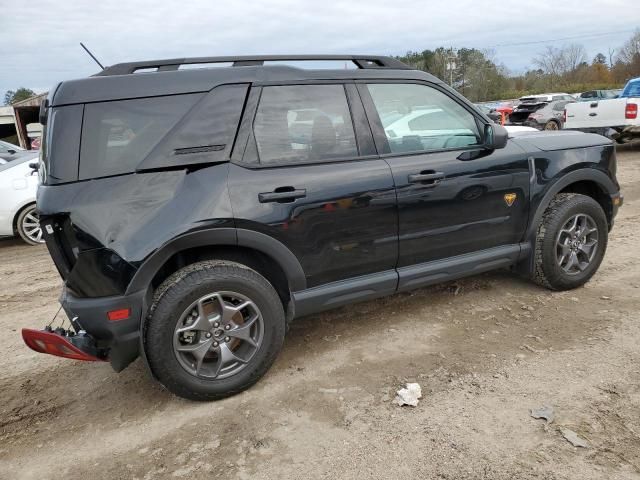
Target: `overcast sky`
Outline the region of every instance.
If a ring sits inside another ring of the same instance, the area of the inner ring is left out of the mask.
[[[559,46],[570,42],[583,43],[591,60],[596,53],[620,46],[640,24],[640,0],[545,0],[504,2],[491,0],[428,1],[422,0],[251,0],[184,0],[180,2],[157,0],[112,1],[108,0],[0,0],[2,23],[0,30],[0,93],[23,86],[42,92],[61,80],[86,76],[96,72],[98,68],[77,44],[82,40],[105,65],[126,61],[189,56],[292,53],[346,53],[397,54],[441,46],[493,48],[496,60],[516,72],[526,70],[535,54],[545,48],[545,43],[518,45],[512,44],[578,37],[547,43]]]

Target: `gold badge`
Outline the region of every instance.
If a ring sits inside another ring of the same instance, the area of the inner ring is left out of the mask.
[[[516,199],[517,197],[516,193],[508,193],[504,195],[504,199],[508,207],[511,207]]]

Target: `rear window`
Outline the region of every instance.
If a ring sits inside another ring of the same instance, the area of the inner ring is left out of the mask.
[[[84,112],[80,158],[79,179],[85,179],[115,175],[132,172],[149,154],[153,149],[187,112],[202,96],[201,94],[191,94],[94,103],[85,105]]]
[[[640,97],[640,79],[635,79],[637,80],[630,81],[625,87],[620,97]]]

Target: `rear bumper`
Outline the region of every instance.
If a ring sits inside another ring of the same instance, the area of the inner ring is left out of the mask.
[[[95,339],[98,347],[107,351],[107,357],[115,371],[121,371],[139,355],[140,343],[140,326],[145,303],[144,292],[137,292],[131,295],[94,298],[81,298],[74,296],[65,286],[60,297],[60,303],[77,331],[84,330]],[[131,309],[128,318],[119,320],[109,320],[108,311]]]

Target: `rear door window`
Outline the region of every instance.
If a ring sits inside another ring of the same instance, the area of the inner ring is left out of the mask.
[[[133,172],[152,150],[200,98],[203,94],[189,94],[87,104],[84,108],[80,157],[79,180]]]
[[[310,163],[352,158],[357,156],[358,152],[351,115],[343,85],[287,85],[285,86],[268,86],[263,89],[254,122],[254,133],[258,157],[261,164]]]

